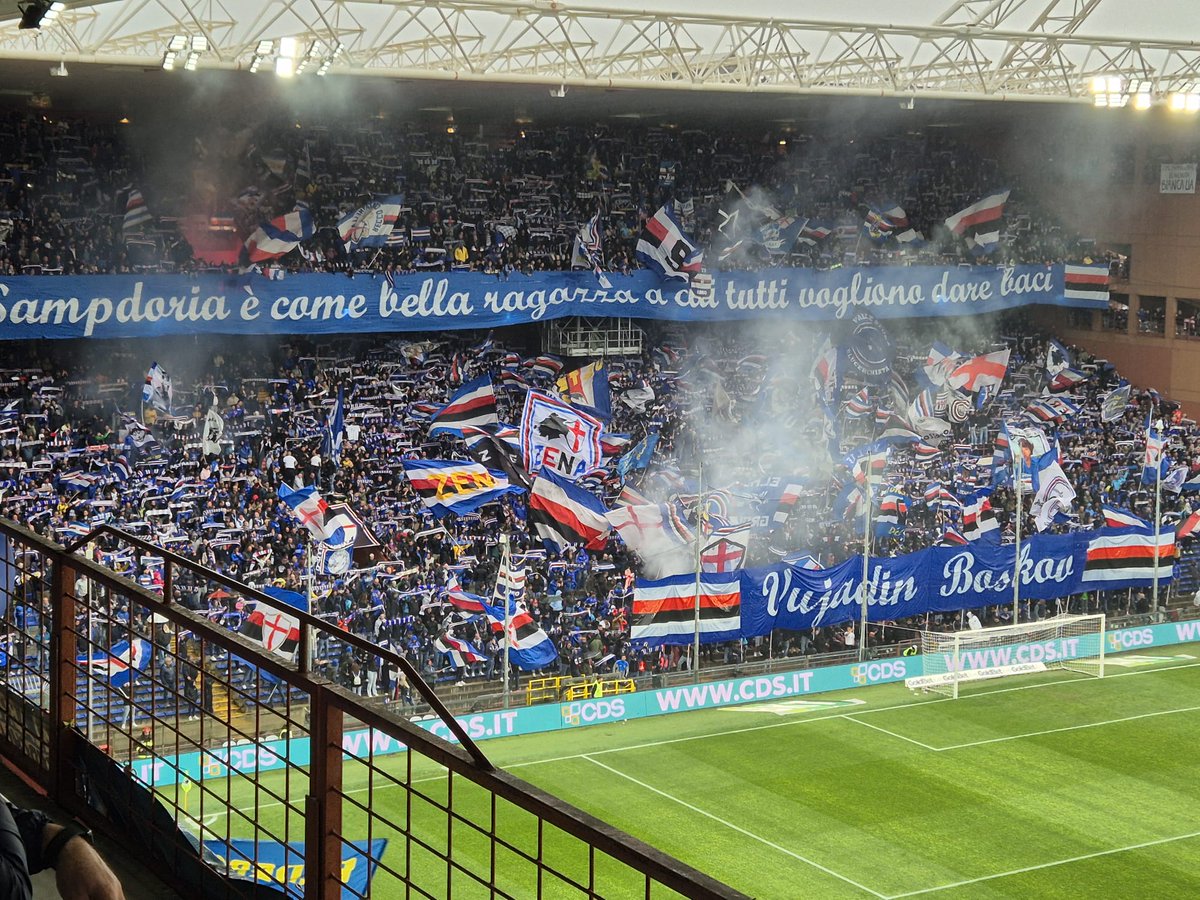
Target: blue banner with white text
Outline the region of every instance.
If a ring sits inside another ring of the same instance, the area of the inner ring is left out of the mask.
[[[1014,545],[977,541],[964,546],[936,547],[891,558],[871,558],[867,592],[870,621],[889,621],[931,613],[951,612],[1012,602],[1014,570],[1019,569],[1021,600],[1053,600],[1092,590],[1144,587],[1155,578],[1149,555],[1152,535],[1123,530],[1104,529],[1059,535],[1036,535],[1021,544],[1019,567]],[[764,636],[776,628],[800,630],[858,620],[861,616],[863,565],[859,556],[827,569],[813,570],[786,564],[743,571],[741,579],[741,637]],[[1092,543],[1119,534],[1124,543],[1142,545],[1142,567],[1107,572],[1101,558],[1085,578]],[[1168,561],[1164,561],[1157,580],[1165,586],[1174,573]]]
[[[661,280],[650,271],[608,275],[612,288],[602,288],[592,272],[551,272],[500,276],[466,272],[396,275],[390,285],[380,273],[340,274],[290,274],[281,280],[229,274],[173,275],[21,276],[0,278],[0,340],[39,338],[121,338],[204,333],[296,334],[481,329],[580,315],[684,321],[731,321],[765,316],[802,321],[840,320],[864,309],[881,318],[980,314],[1034,304],[1104,309],[1107,302],[1065,298],[1063,265],[998,267],[897,267],[814,269],[772,269],[699,275],[692,285]]]

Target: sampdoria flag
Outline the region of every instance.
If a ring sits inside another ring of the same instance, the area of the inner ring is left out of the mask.
[[[556,379],[556,386],[560,395],[572,405],[581,408],[603,421],[607,421],[612,417],[610,383],[608,373],[602,361],[596,361]]]
[[[446,598],[449,603],[459,609],[471,613],[485,613],[484,598],[466,591],[462,588],[455,575],[451,573],[448,577],[445,587]]]
[[[612,527],[605,515],[606,511],[602,503],[591,493],[544,469],[534,481],[528,503],[527,521],[535,533],[561,553],[569,544],[583,544],[587,549],[597,550],[603,548],[608,534]]]
[[[1073,368],[1068,367],[1060,370],[1051,377],[1048,386],[1049,390],[1056,393],[1073,389],[1077,385],[1088,379],[1089,374]]]
[[[1155,577],[1155,534],[1131,530],[1114,533],[1103,529],[1089,540],[1085,565],[1081,580],[1084,587],[1110,589],[1152,585]],[[1161,582],[1173,578],[1176,533],[1168,528],[1158,536],[1158,552],[1157,577]]]
[[[483,465],[459,460],[417,459],[405,459],[401,461],[413,489],[435,516],[440,517],[452,512],[459,515],[471,512],[486,504],[499,500],[503,495],[522,491],[520,487],[511,484],[503,474],[486,469]]]
[[[131,232],[140,231],[142,226],[154,220],[147,207],[141,192],[131,187],[128,192],[123,222],[123,235],[128,236]]]
[[[1058,459],[1058,448],[1053,446],[1037,459],[1033,473],[1034,496],[1031,509],[1037,531],[1045,531],[1060,514],[1067,515],[1071,503],[1075,500],[1077,495],[1062,469]]]
[[[470,642],[464,639],[457,638],[447,632],[434,642],[434,649],[449,656],[453,668],[459,669],[472,664],[482,662],[486,659]]]
[[[972,252],[979,254],[990,252],[999,244],[1004,207],[1010,192],[1006,189],[991,194],[946,219],[946,227],[963,238]]]
[[[1065,300],[1097,301],[1106,304],[1109,299],[1109,283],[1110,269],[1106,261],[1101,263],[1067,264],[1064,268],[1064,289],[1063,296]]]
[[[603,432],[603,423],[598,419],[554,397],[534,391],[528,391],[524,405],[519,435],[525,469],[532,475],[544,469],[549,470],[573,480],[601,466],[602,456],[600,437]]]
[[[557,650],[545,631],[535,623],[524,604],[510,600],[506,624],[505,607],[485,603],[485,612],[495,631],[504,632],[507,624],[507,639],[510,661],[520,668],[527,670],[540,669],[553,663],[557,658]]]
[[[144,384],[142,395],[142,404],[148,404],[169,414],[172,406],[173,392],[171,378],[162,366],[155,361],[148,371]]]
[[[466,451],[471,458],[488,469],[504,473],[512,484],[528,490],[533,481],[524,467],[516,428],[510,425],[500,424],[486,428],[479,428],[472,426],[462,426],[463,438]]]
[[[463,385],[451,397],[447,403],[431,416],[430,437],[446,434],[464,438],[464,428],[482,428],[499,424],[496,399],[490,376],[484,375]]]
[[[986,488],[961,498],[963,510],[962,515],[962,533],[971,541],[990,537],[999,538],[999,524],[996,519],[990,501],[991,488]]]
[[[1103,504],[1102,509],[1106,526],[1113,528],[1125,528],[1152,529],[1150,522],[1128,511]]]
[[[985,387],[999,387],[1002,383],[1007,370],[1010,353],[1009,348],[999,351],[975,357],[960,363],[950,374],[947,382],[951,388],[962,391],[976,392]]]
[[[374,200],[343,216],[336,225],[339,234],[347,251],[358,248],[378,248],[386,245],[388,236],[392,233],[404,203],[404,195],[393,195]]]
[[[290,659],[298,649],[300,638],[300,619],[286,610],[290,609],[308,612],[307,598],[301,593],[266,586],[262,591],[278,603],[278,607],[255,601],[254,606],[240,628],[240,633],[258,642],[267,650]]]
[[[146,670],[152,654],[152,646],[148,640],[137,638],[131,640],[123,640],[113,645],[108,653],[99,653],[93,656],[88,663],[90,670],[94,675],[105,677],[113,687],[122,689],[127,687],[135,674]]]
[[[697,579],[693,573],[653,581],[639,580],[635,583],[631,625],[631,643],[644,645],[689,644],[694,640],[697,627]],[[735,640],[740,636],[740,582],[738,573],[702,573],[699,578],[698,621],[701,644]]]
[[[1200,511],[1196,511],[1186,518],[1178,527],[1176,531],[1177,540],[1193,536],[1200,532]]]
[[[1145,436],[1145,451],[1142,475],[1142,484],[1154,484],[1161,476],[1166,463],[1164,453],[1166,438],[1152,425],[1148,425]]]
[[[672,204],[667,203],[646,221],[636,246],[636,257],[648,268],[656,272],[662,277],[687,279],[700,271],[703,263],[703,253],[684,232],[682,226],[674,212]]]
[[[245,246],[248,252],[250,262],[259,262],[284,256],[300,244],[314,235],[314,224],[310,211],[301,207],[268,222],[264,222],[246,239]]]

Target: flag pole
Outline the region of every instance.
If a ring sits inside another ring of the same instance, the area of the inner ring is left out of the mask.
[[[505,610],[504,615],[504,634],[503,638],[504,656],[504,671],[503,708],[507,710],[510,706],[510,655],[511,641],[510,632],[512,603],[510,595],[508,574],[510,563],[510,539],[508,533],[501,533],[500,540],[502,548],[501,571],[499,577],[503,577],[505,582],[504,595]]]
[[[1020,547],[1021,543],[1022,510],[1023,490],[1023,476],[1024,472],[1023,455],[1016,467],[1016,509],[1013,584],[1013,625],[1019,624]],[[1020,454],[1019,447],[1016,452]],[[1010,445],[1010,454],[1012,449]]]
[[[867,457],[866,491],[864,529],[863,567],[861,595],[861,621],[859,645],[859,662],[864,661],[866,657],[866,648],[869,606],[869,564],[871,548],[872,475],[873,453]]]
[[[701,547],[703,536],[703,463],[701,458],[698,463],[698,490],[695,561],[694,608],[694,634],[692,667],[694,684],[699,682],[700,634],[701,582]]]
[[[1161,487],[1163,466],[1162,461],[1162,455],[1161,451],[1156,463],[1155,480],[1155,537],[1154,560],[1152,591],[1152,612],[1158,614],[1160,538],[1161,518]]]
[[[311,533],[306,543],[305,566],[305,594],[307,611],[311,616],[313,613],[313,574],[312,561],[313,537]],[[315,628],[310,625],[305,625],[308,632],[306,643],[305,671],[311,675],[315,654],[314,642],[316,637]]]

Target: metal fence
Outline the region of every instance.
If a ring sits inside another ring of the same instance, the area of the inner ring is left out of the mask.
[[[101,528],[67,549],[0,519],[0,698],[0,749],[57,802],[97,828],[112,830],[186,897],[410,898],[646,897],[733,898],[743,895],[493,765],[405,659],[171,552],[111,529]],[[267,612],[271,629],[296,624],[296,664],[188,608],[186,599],[216,590]],[[380,700],[371,701],[336,683],[345,665],[375,666],[384,673],[384,695],[411,691],[434,712],[430,720],[414,723]],[[131,555],[135,571],[150,556],[163,574],[161,584],[141,586],[90,560],[102,551]]]

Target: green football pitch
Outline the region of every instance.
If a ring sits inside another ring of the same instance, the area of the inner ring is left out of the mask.
[[[752,896],[763,898],[893,898],[931,895],[961,898],[1200,898],[1200,787],[1195,760],[1200,738],[1200,645],[1183,645],[1151,654],[1111,656],[1104,680],[1060,671],[975,684],[956,700],[910,693],[901,683],[792,700],[684,713],[571,731],[487,741],[480,745],[495,764]],[[374,766],[412,784],[415,796],[363,763],[347,761],[343,776],[348,802],[341,832],[346,839],[390,838],[372,889],[374,898],[409,897],[396,874],[407,872],[432,897],[487,897],[488,890],[434,858],[450,844],[456,863],[487,878],[489,871],[512,897],[536,896],[535,869],[504,849],[493,858],[482,838],[438,809],[450,799],[460,816],[486,825],[493,813],[486,796],[463,778],[449,779],[428,761],[401,755],[374,759]],[[303,778],[266,772],[257,784],[243,779],[205,782],[205,790],[228,795],[241,814],[228,817],[192,791],[190,811],[209,837],[253,836],[253,820],[276,837],[303,840]],[[546,857],[560,870],[584,879],[585,851],[549,827],[543,835]],[[506,839],[533,855],[537,828],[524,814],[501,809],[496,815]],[[634,881],[613,870],[604,895],[619,898],[641,895]],[[388,829],[382,822],[411,823],[431,850]],[[545,896],[582,896],[550,878],[542,883]],[[291,813],[262,789],[295,799]],[[377,818],[356,808],[370,794]]]

